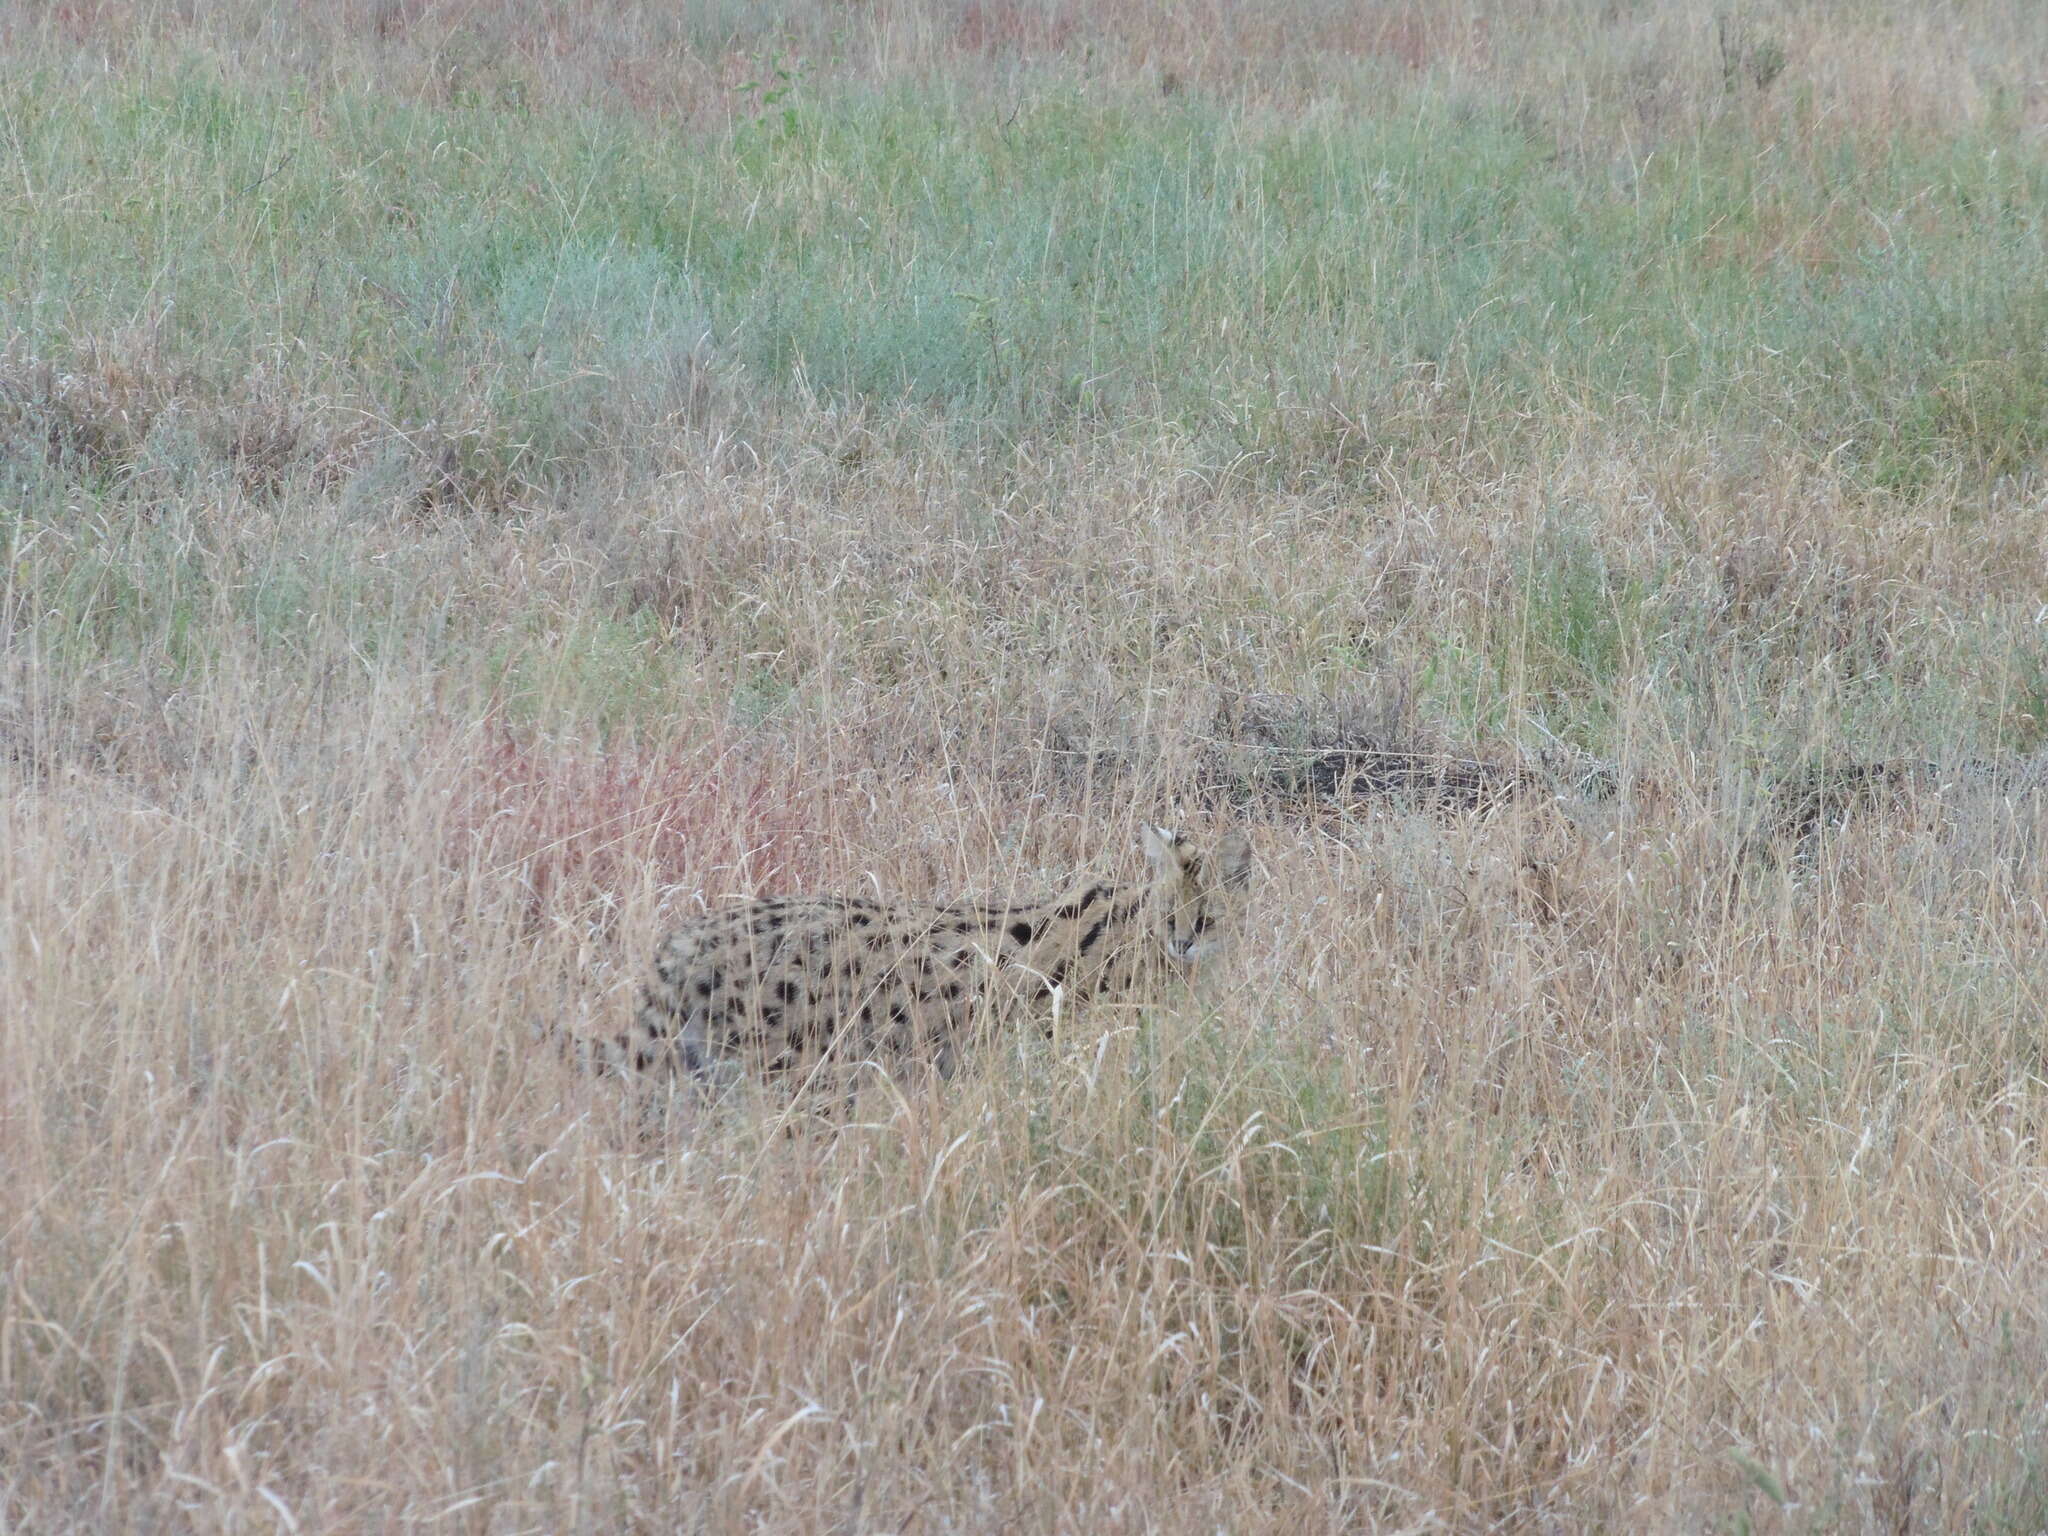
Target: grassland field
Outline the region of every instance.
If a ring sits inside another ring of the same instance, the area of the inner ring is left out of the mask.
[[[2048,13],[2026,0],[1166,0],[472,0],[24,0],[0,10],[0,1532],[2039,1532],[2048,1528],[2048,499]],[[815,1122],[765,1090],[711,1107],[575,1072],[537,1032],[614,1033],[662,927],[734,895],[853,888],[932,898],[1050,890],[1081,867],[1128,875],[1140,818],[1250,831],[1259,872],[1235,948],[1186,990],[1005,1037],[949,1082],[877,1080],[848,1120]],[[1482,808],[1287,790],[1266,770],[1337,745],[1460,762],[1536,787]]]

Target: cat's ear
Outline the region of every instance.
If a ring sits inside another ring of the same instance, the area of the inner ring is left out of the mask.
[[[1144,822],[1141,826],[1140,842],[1147,859],[1156,869],[1177,868],[1181,862],[1178,846],[1178,837],[1176,831]]]

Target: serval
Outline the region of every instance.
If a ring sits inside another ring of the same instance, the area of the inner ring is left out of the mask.
[[[1213,949],[1250,871],[1250,850],[1241,832],[1226,834],[1205,858],[1173,830],[1145,825],[1140,839],[1151,868],[1148,882],[1121,886],[1084,879],[1049,901],[919,905],[845,896],[753,900],[691,921],[662,939],[632,1029],[617,1039],[620,1059],[643,1071],[684,1070],[700,1079],[748,1064],[776,1076],[833,1063],[927,1061],[949,1076],[961,1046],[1018,1013],[1045,1015],[1050,1001],[1129,998]]]

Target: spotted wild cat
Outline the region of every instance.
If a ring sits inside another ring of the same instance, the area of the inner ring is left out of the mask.
[[[1072,1002],[1136,997],[1211,949],[1250,872],[1250,850],[1241,832],[1227,833],[1206,857],[1171,830],[1147,825],[1141,831],[1151,876],[1144,884],[1118,885],[1084,880],[1051,900],[922,905],[844,896],[754,900],[693,920],[663,938],[632,1029],[617,1042],[623,1060],[642,1070],[684,1070],[701,1076],[729,1063],[781,1074],[829,1060],[842,1064],[928,1060],[949,1072],[961,1047],[1016,1013],[1046,1015],[1055,992]]]

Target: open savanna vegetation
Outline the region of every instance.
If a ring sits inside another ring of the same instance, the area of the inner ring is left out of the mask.
[[[2029,0],[1729,0],[781,0],[26,0],[0,8],[0,1531],[1831,1531],[2037,1533],[2048,1526],[2048,12]],[[718,1100],[577,1069],[577,1042],[624,1030],[660,933],[737,897],[829,891],[952,902],[1138,875],[1140,822],[1249,836],[1254,873],[1234,945],[1182,987],[1005,1031],[950,1076],[870,1073],[849,1110],[747,1082]]]

